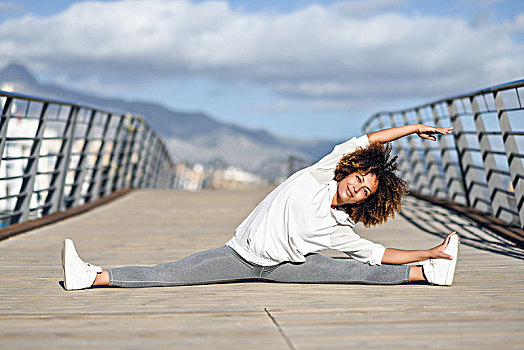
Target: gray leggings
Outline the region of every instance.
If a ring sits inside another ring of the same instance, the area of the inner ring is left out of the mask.
[[[347,283],[378,284],[383,285],[404,283],[409,282],[409,265],[389,265],[373,266],[350,259],[339,259],[327,257],[319,254],[310,254],[306,256],[306,261],[302,263],[285,262],[275,266],[265,267],[248,262],[227,245],[222,247],[197,253],[175,262],[167,263],[149,267],[143,266],[133,266],[109,269],[109,285],[116,287],[142,287],[194,285],[246,281],[251,280],[275,282],[302,283]]]

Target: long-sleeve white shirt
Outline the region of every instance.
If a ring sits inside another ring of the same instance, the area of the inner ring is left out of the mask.
[[[226,244],[248,261],[263,266],[273,266],[283,262],[304,262],[306,254],[327,249],[334,249],[344,252],[355,259],[373,265],[380,265],[386,247],[362,238],[353,231],[354,224],[344,211],[331,208],[332,199],[337,194],[337,183],[333,180],[334,170],[342,156],[355,150],[369,145],[369,139],[365,135],[358,138],[353,138],[334,147],[332,152],[310,167],[298,171],[272,191],[235,230],[235,234]]]

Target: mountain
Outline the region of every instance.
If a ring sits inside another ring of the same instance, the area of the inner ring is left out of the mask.
[[[8,64],[0,73],[0,82],[8,81],[9,82],[15,82],[22,83],[26,85],[33,85],[38,83],[34,77],[24,66],[17,64]]]
[[[40,83],[24,66],[17,64],[10,64],[0,71],[0,87],[8,86],[16,92],[121,110],[144,116],[149,125],[163,138],[171,154],[175,160],[206,164],[219,163],[233,165],[270,179],[288,175],[290,166],[296,169],[312,163],[331,150],[336,141],[316,140],[305,141],[278,137],[264,130],[253,130],[232,124],[220,122],[203,113],[194,113],[175,111],[153,102],[128,101],[121,99],[114,99],[86,94],[52,84]]]

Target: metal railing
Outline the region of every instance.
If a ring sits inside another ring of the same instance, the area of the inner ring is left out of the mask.
[[[21,222],[90,202],[123,188],[171,188],[174,182],[173,164],[162,141],[140,116],[62,101],[0,91],[0,105],[1,111],[0,130],[0,222],[2,226]]]
[[[453,134],[439,137],[436,143],[423,141],[415,135],[394,141],[393,146],[398,158],[401,174],[408,181],[411,190],[424,195],[453,201],[478,210],[517,226],[524,227],[524,99],[524,79],[469,93],[458,95],[415,107],[393,112],[379,112],[370,117],[363,126],[363,132],[368,133],[380,129],[414,123],[454,127]]]

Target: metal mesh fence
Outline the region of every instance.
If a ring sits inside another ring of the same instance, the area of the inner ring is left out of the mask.
[[[454,201],[463,205],[474,208],[514,225],[524,228],[524,105],[524,79],[469,93],[452,97],[400,111],[376,113],[367,120],[362,130],[367,133],[385,128],[415,123],[454,127],[452,135],[440,136],[437,143],[423,141],[414,134],[394,142],[393,147],[398,156],[401,174],[410,185],[410,189],[421,194]]]
[[[21,222],[87,203],[123,188],[171,188],[174,183],[173,164],[163,142],[149,127],[142,117],[120,112],[113,112],[94,107],[0,91],[0,151],[2,155],[0,163],[0,224],[4,226]]]

